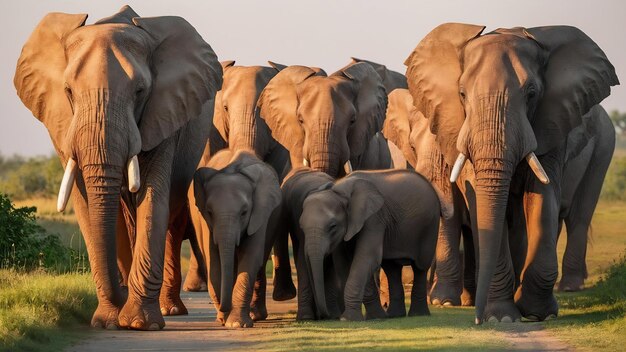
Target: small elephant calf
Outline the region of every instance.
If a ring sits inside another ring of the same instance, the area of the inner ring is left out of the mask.
[[[214,155],[205,167],[199,167],[194,176],[194,192],[195,202],[210,231],[203,231],[199,240],[210,253],[204,253],[209,271],[209,292],[218,312],[217,320],[228,327],[253,327],[253,320],[260,320],[267,318],[267,311],[265,307],[265,274],[264,265],[267,261],[274,239],[274,231],[268,228],[268,223],[276,223],[269,219],[280,211],[281,193],[277,176],[272,168],[261,161],[252,152],[223,150]]]
[[[431,264],[435,252],[440,216],[448,216],[447,211],[442,209],[438,194],[425,178],[411,170],[387,170],[382,171],[358,171],[334,183],[328,183],[308,195],[303,205],[303,210],[299,221],[306,238],[305,255],[312,276],[316,303],[321,303],[320,311],[325,311],[323,293],[324,278],[323,263],[326,256],[331,254],[337,276],[343,288],[344,310],[341,320],[363,320],[361,306],[368,281],[381,265],[389,279],[390,303],[386,316],[393,317],[406,315],[401,273],[402,266],[410,265],[415,273],[409,315],[428,315],[426,274]]]

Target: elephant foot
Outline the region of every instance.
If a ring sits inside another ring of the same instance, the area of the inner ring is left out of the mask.
[[[520,296],[515,303],[525,321],[532,321],[534,322],[555,319],[558,315],[558,304],[554,295],[550,295],[548,298],[530,297],[526,296]]]
[[[161,313],[158,300],[143,301],[129,298],[119,314],[119,322],[121,327],[138,330],[160,330],[165,326],[165,322]]]
[[[387,289],[382,289],[381,287],[380,294],[380,298],[381,306],[385,309],[387,309],[389,306],[390,302],[389,297],[389,293]]]
[[[109,330],[115,330],[119,329],[120,325],[118,320],[119,308],[112,305],[105,305],[99,304],[91,319],[91,326],[95,328],[101,328]]]
[[[226,322],[227,315],[225,313],[218,310],[216,314],[216,320],[214,320],[222,326],[224,326]]]
[[[292,299],[296,297],[297,291],[292,279],[290,270],[285,270],[280,267],[274,271],[273,285],[274,287],[272,297],[274,301],[284,301]]]
[[[423,303],[411,304],[411,306],[408,313],[408,316],[426,316],[430,315],[430,312],[428,306],[424,300]]]
[[[229,314],[224,326],[228,328],[250,328],[254,326],[253,320],[250,312],[244,312],[243,310],[238,312],[233,311]]]
[[[364,307],[366,307],[366,313],[365,318],[366,320],[381,319],[385,319],[387,318],[387,314],[380,304],[377,302],[369,304],[368,304]]]
[[[402,304],[391,304],[387,310],[386,313],[387,317],[392,318],[405,317],[406,315],[406,309],[403,301]]]
[[[299,306],[298,309],[296,316],[296,320],[299,321],[309,321],[316,320],[316,316],[313,308],[309,307]]]
[[[160,297],[160,311],[163,316],[178,315],[187,315],[188,312],[186,307],[178,295],[175,295],[178,297],[169,297],[171,295],[166,295],[167,297]]]
[[[193,271],[189,271],[185,279],[183,286],[183,290],[187,292],[204,292],[208,291],[208,287],[206,281],[201,278],[199,274]]]
[[[252,306],[250,310],[250,317],[251,317],[253,321],[257,321],[264,320],[268,317],[267,307],[264,305],[260,306]]]
[[[465,287],[461,295],[461,305],[464,306],[474,306],[475,298],[475,292],[473,293],[468,290]]]
[[[340,318],[341,321],[363,321],[364,319],[363,315],[361,311],[360,307],[357,309],[346,309],[343,313]]]
[[[497,301],[492,301],[488,302],[484,312],[483,317],[481,322],[499,322],[506,323],[517,322],[521,320],[521,315],[518,309],[514,304],[513,300],[501,300]]]
[[[584,286],[584,277],[580,275],[563,275],[559,283],[558,287],[558,291],[565,292],[577,292],[583,290]]]
[[[430,294],[430,298],[431,304],[441,306],[457,306],[461,305],[461,296],[460,294],[462,290],[460,285],[456,285],[452,283],[448,283],[438,280],[431,289]]]

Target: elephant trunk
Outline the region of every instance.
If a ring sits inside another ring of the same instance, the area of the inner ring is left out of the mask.
[[[330,316],[327,309],[325,291],[324,268],[324,258],[327,253],[329,245],[318,235],[314,234],[306,239],[305,246],[307,268],[309,271],[314,291],[314,296],[318,317],[321,319],[325,319]]]
[[[256,139],[256,127],[255,110],[254,106],[246,106],[235,110],[231,108],[229,111],[229,126],[230,124],[229,139],[228,143],[231,149],[236,150],[257,150]]]
[[[133,129],[128,126],[129,119],[120,101],[112,102],[108,90],[91,90],[79,97],[75,103],[78,108],[76,110],[74,135],[71,137],[70,152],[76,159],[85,187],[88,209],[89,228],[85,233],[91,267],[99,296],[103,296],[114,304],[120,306],[125,302],[119,286],[116,247],[116,229],[121,190],[124,184],[124,174],[130,158],[129,154],[133,149],[130,134]],[[139,173],[137,162],[131,162],[134,172]]]
[[[227,314],[232,310],[232,297],[235,275],[235,260],[237,241],[240,235],[240,231],[236,217],[226,217],[218,220],[218,225],[214,226],[212,235],[218,247],[221,267],[220,270],[221,275],[220,292],[220,304],[219,308],[220,312]]]
[[[476,178],[476,198],[479,256],[479,267],[476,297],[476,323],[481,323],[489,295],[490,287],[500,253],[503,230],[511,178],[510,168],[505,167],[502,159],[482,159],[475,162]]]

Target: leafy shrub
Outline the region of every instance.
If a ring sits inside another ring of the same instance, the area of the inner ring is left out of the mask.
[[[607,172],[603,186],[601,197],[606,200],[615,200],[626,201],[626,157],[614,157],[614,158]]]
[[[8,196],[0,192],[0,267],[27,270],[38,268],[44,268],[58,270],[67,270],[68,266],[76,255],[75,251],[63,246],[56,235],[47,233],[43,228],[36,223],[36,207],[27,207],[15,208]]]
[[[6,158],[0,155],[0,192],[8,194],[15,200],[19,200],[31,197],[52,197],[57,194],[63,174],[63,169],[57,156],[41,157],[36,157],[25,159],[19,156],[14,156],[10,158]]]

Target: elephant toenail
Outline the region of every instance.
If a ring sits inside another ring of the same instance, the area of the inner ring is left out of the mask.
[[[163,307],[161,307],[160,310],[162,315],[165,315],[163,316],[167,315],[168,311],[167,308]]]
[[[513,321],[511,317],[509,316],[504,316],[500,321],[504,323],[512,323]]]
[[[98,322],[94,322],[92,325],[93,328],[102,328],[103,326],[101,322],[97,321]]]
[[[143,323],[144,322],[137,320],[135,320],[130,324],[131,328],[136,329],[140,329],[142,327]]]
[[[432,305],[440,305],[441,303],[439,299],[436,298],[431,301]]]
[[[148,330],[155,331],[155,330],[159,330],[160,328],[159,324],[157,323],[152,323],[148,328]]]
[[[490,317],[489,317],[487,321],[490,323],[494,323],[498,322],[498,321],[497,317],[493,316],[492,316]]]
[[[178,307],[172,307],[170,310],[170,314],[172,315],[176,315],[180,312],[179,311]]]
[[[475,317],[475,324],[477,325],[481,325],[482,323],[482,321],[477,317]]]
[[[448,307],[453,306],[451,302],[447,301],[443,303],[443,307],[444,306]]]
[[[544,319],[547,320],[552,320],[557,318],[558,317],[554,314],[550,314]]]
[[[118,330],[119,328],[117,324],[115,323],[110,323],[106,325],[106,330]]]

